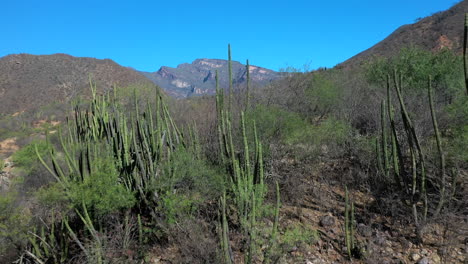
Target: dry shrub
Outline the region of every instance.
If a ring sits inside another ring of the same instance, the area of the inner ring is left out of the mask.
[[[181,223],[170,228],[169,239],[171,242],[179,248],[180,255],[175,257],[175,263],[219,263],[218,258],[218,242],[216,234],[211,225],[203,220],[197,219],[188,219],[181,222]]]

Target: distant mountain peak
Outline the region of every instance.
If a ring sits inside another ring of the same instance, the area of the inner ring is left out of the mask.
[[[191,63],[186,63],[180,64],[175,68],[163,66],[156,72],[140,72],[145,76],[163,89],[172,96],[181,98],[200,95],[211,94],[215,94],[215,73],[218,72],[220,87],[224,88],[228,87],[228,61],[221,59],[198,58]],[[253,86],[262,86],[281,77],[279,73],[262,67],[251,65],[249,70],[252,83]],[[245,85],[246,79],[246,66],[238,61],[232,61],[233,84],[238,87]]]

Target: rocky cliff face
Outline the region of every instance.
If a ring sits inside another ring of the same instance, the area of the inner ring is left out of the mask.
[[[219,59],[197,59],[190,64],[188,63],[181,64],[174,68],[164,66],[155,72],[140,72],[145,76],[156,84],[164,89],[169,95],[180,98],[201,95],[209,95],[215,93],[215,79],[216,71],[218,72],[220,87],[226,89],[228,86],[228,61]],[[280,73],[257,66],[250,66],[250,76],[252,86],[261,86],[280,78]],[[246,66],[236,61],[232,61],[232,68],[233,84],[236,89],[245,89],[246,81]]]

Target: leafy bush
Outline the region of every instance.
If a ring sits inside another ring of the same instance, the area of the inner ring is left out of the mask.
[[[300,137],[310,124],[298,114],[290,111],[284,110],[275,106],[268,106],[260,104],[246,113],[247,127],[253,127],[254,119],[257,129],[257,133],[260,137],[261,141],[269,143],[275,141],[279,143],[278,141],[282,142],[293,141],[295,138]]]
[[[403,76],[403,86],[412,90],[425,92],[425,88],[427,88],[427,81],[429,76],[432,76],[434,88],[443,88],[445,94],[453,96],[458,91],[464,88],[462,66],[462,62],[461,57],[457,56],[451,51],[447,49],[436,52],[427,51],[416,47],[408,47],[400,50],[398,54],[390,58],[377,58],[369,63],[366,71],[368,80],[372,82],[380,84],[381,88],[385,86],[387,73],[393,78],[393,71],[396,70]]]
[[[306,114],[313,119],[321,119],[329,113],[330,113],[333,108],[339,106],[342,96],[342,91],[341,87],[336,84],[331,80],[322,74],[315,73],[312,78],[308,87],[306,88],[305,93],[308,102],[307,107],[308,105],[309,110]]]
[[[16,166],[22,170],[27,174],[32,172],[36,167],[41,166],[38,158],[35,151],[35,145],[41,155],[41,156],[45,156],[49,149],[47,142],[41,140],[37,140],[30,143],[19,150],[12,155],[12,160]]]
[[[134,194],[126,189],[119,181],[119,176],[112,160],[102,158],[98,163],[97,171],[82,180],[71,181],[64,185],[61,183],[55,183],[45,188],[39,190],[38,195],[39,200],[44,204],[52,208],[65,208],[69,206],[81,210],[83,205],[98,217],[114,212],[120,209],[132,208],[136,201]]]
[[[297,113],[292,112],[271,106],[257,105],[257,107],[247,113],[247,120],[252,123],[255,119],[258,134],[266,147],[266,153],[268,156],[268,146],[271,144],[282,144],[288,146],[299,157],[310,157],[317,156],[321,154],[336,156],[341,154],[352,141],[354,132],[350,125],[344,121],[330,117],[316,124],[312,124],[302,117]]]
[[[179,220],[187,217],[194,213],[202,203],[208,200],[216,200],[221,194],[223,189],[225,176],[220,170],[209,165],[203,160],[196,158],[190,151],[183,148],[179,148],[172,154],[172,158],[163,167],[163,172],[156,184],[158,191],[161,195],[162,201],[160,207],[170,225]]]
[[[453,104],[447,110],[450,116],[449,121],[450,134],[451,140],[447,141],[449,150],[448,153],[450,158],[456,162],[462,164],[467,164],[468,160],[468,122],[466,118],[468,115],[468,99],[466,96],[462,96]]]
[[[27,208],[23,206],[19,206],[18,192],[13,189],[5,193],[0,193],[0,256],[6,253],[10,250],[14,250],[14,247],[18,248],[26,243],[28,236],[27,232],[31,229],[30,223],[32,215]]]
[[[308,244],[312,244],[318,241],[319,240],[319,236],[317,231],[312,229],[308,227],[297,224],[288,228],[284,233],[281,238],[283,244],[287,247],[291,247],[298,246],[303,243]]]
[[[180,194],[166,193],[162,198],[160,208],[163,213],[168,224],[174,224],[180,220],[188,218],[197,210],[197,206],[200,201],[193,197],[188,197],[184,194]]]

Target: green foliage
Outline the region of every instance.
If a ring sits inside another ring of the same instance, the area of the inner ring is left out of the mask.
[[[421,91],[426,89],[428,76],[432,76],[434,87],[439,88],[444,87],[444,93],[452,95],[463,89],[463,79],[462,62],[461,57],[455,55],[452,51],[445,49],[438,52],[433,52],[424,50],[414,47],[402,48],[397,55],[390,58],[377,58],[366,65],[366,72],[367,78],[370,82],[379,84],[384,87],[387,74],[392,76],[395,69],[403,76],[403,88],[407,87],[417,91]]]
[[[468,116],[468,96],[462,96],[454,103],[447,109],[450,119],[450,140],[447,141],[449,152],[448,150],[449,159],[457,163],[464,164],[468,163],[468,122],[466,117]]]
[[[305,93],[306,98],[309,103],[309,107],[311,110],[314,118],[318,117],[320,119],[325,115],[330,112],[332,108],[339,104],[341,99],[342,93],[342,89],[331,80],[323,74],[317,73],[313,75],[313,76],[308,87],[306,88]]]
[[[66,192],[64,188],[61,184],[55,182],[43,187],[38,190],[35,194],[40,204],[46,206],[49,210],[54,211],[59,211],[71,208],[72,206],[69,196]]]
[[[217,199],[221,194],[224,187],[224,182],[225,176],[221,170],[210,165],[204,160],[196,158],[191,151],[184,148],[179,148],[173,152],[171,159],[164,162],[162,173],[158,179],[156,185],[158,190],[163,193],[171,191],[175,189],[179,192],[187,193],[191,193],[204,199]]]
[[[201,202],[195,197],[188,197],[183,194],[165,193],[162,198],[160,208],[163,213],[168,224],[174,224],[184,219],[192,216],[192,214],[196,212],[198,203]]]
[[[75,208],[80,208],[83,204],[98,216],[102,216],[114,212],[118,210],[130,208],[134,205],[136,201],[133,193],[124,187],[119,181],[119,175],[112,160],[106,159],[102,159],[97,162],[98,166],[96,171],[83,180],[72,183],[67,193],[71,200],[71,201]]]
[[[47,187],[40,189],[37,193],[39,201],[50,208],[67,208],[69,207],[81,210],[83,205],[98,217],[120,210],[130,208],[136,203],[135,195],[119,183],[119,175],[111,159],[102,159],[98,162],[98,166],[96,171],[82,180],[71,181],[65,186],[59,183],[54,183]]]
[[[27,232],[31,230],[30,222],[32,217],[30,211],[25,207],[19,205],[18,196],[18,192],[13,189],[5,193],[0,193],[0,255],[7,252],[5,250],[12,250],[12,246],[18,247],[26,243],[28,236]]]
[[[13,161],[16,167],[18,167],[25,172],[29,173],[35,168],[39,166],[39,160],[36,154],[35,149],[36,145],[40,154],[43,156],[49,151],[49,147],[47,142],[42,140],[37,140],[30,143],[14,153],[12,157],[12,161]]]
[[[282,244],[283,244],[289,248],[296,246],[300,246],[300,244],[313,244],[319,240],[319,236],[317,231],[310,228],[310,227],[299,224],[295,224],[294,226],[289,226],[282,236],[281,239]]]
[[[247,120],[251,123],[255,120],[258,133],[266,146],[266,154],[269,155],[268,146],[271,144],[281,144],[289,147],[298,157],[307,156],[311,157],[320,154],[340,155],[345,150],[347,145],[352,144],[354,132],[353,128],[347,122],[331,117],[329,117],[316,124],[312,124],[305,119],[300,114],[284,110],[278,107],[261,105],[257,105],[256,107],[247,113]]]
[[[252,127],[255,120],[258,134],[260,135],[260,139],[265,142],[278,141],[287,142],[293,141],[298,137],[300,137],[310,124],[298,114],[273,106],[258,105],[254,108],[246,113],[247,127]]]
[[[201,204],[208,200],[215,200],[221,195],[225,184],[224,179],[226,176],[218,169],[209,165],[206,161],[199,159],[188,150],[184,148],[179,148],[172,153],[170,160],[165,161],[162,172],[155,185],[158,191],[161,195],[161,201],[159,208],[165,216],[167,223],[173,224],[193,215]]]

